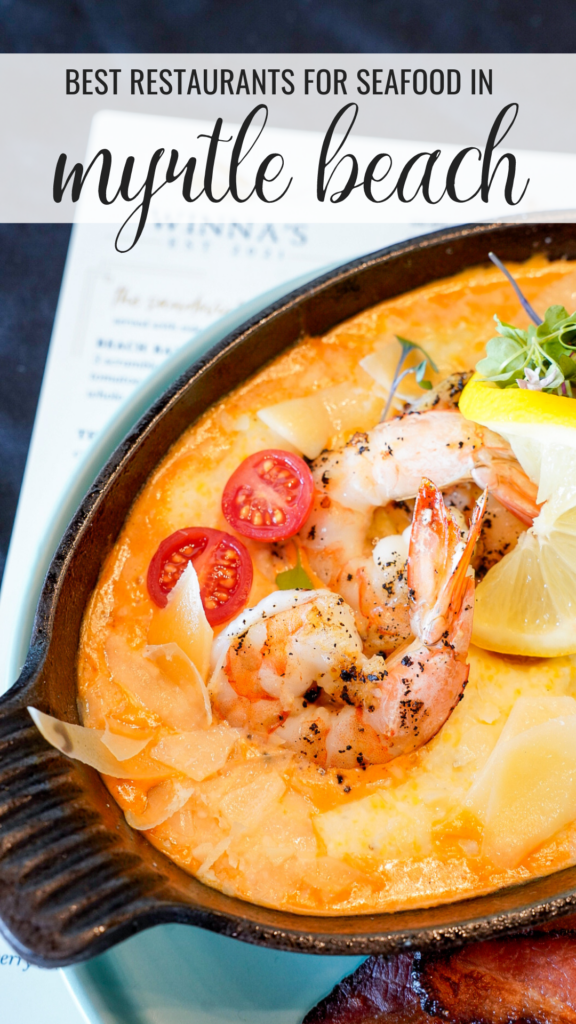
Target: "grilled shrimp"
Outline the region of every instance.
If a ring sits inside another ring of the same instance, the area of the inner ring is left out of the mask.
[[[423,476],[430,477],[441,491],[463,482],[490,490],[492,515],[498,506],[510,511],[520,523],[530,525],[539,511],[536,502],[537,488],[522,470],[507,442],[490,430],[465,419],[455,407],[439,400],[435,406],[412,410],[392,420],[380,424],[368,433],[357,434],[341,449],[323,452],[312,465],[317,492],[313,510],[298,538],[316,575],[329,587],[341,594],[357,613],[357,625],[371,650],[391,651],[404,642],[410,631],[408,592],[405,564],[407,555],[407,534],[381,539],[372,551],[368,538],[375,509],[415,498]]]
[[[424,479],[418,493],[410,536],[407,570],[410,638],[388,658],[365,655],[353,611],[341,596],[328,590],[280,592],[272,595],[229,625],[214,644],[215,667],[209,688],[214,707],[233,725],[265,735],[270,742],[293,749],[326,767],[355,767],[385,762],[426,744],[443,725],[462,696],[469,670],[466,661],[472,626],[474,582],[468,564],[479,533],[486,500],[486,492],[476,504],[465,538],[457,518],[445,507],[441,492],[431,481]]]

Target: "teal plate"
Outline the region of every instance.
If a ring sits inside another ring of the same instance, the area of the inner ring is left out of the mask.
[[[69,986],[91,1024],[270,1024],[299,1024],[307,1012],[343,977],[362,963],[363,957],[324,957],[282,952],[252,946],[189,926],[173,924],[147,930],[87,963],[63,971]]]
[[[299,1024],[308,1010],[342,978],[362,963],[363,957],[324,957],[274,951],[245,944],[188,925],[161,925],[137,935],[87,963],[63,970],[63,977],[90,1024],[237,1024]],[[145,411],[186,368],[240,324],[289,291],[320,275],[317,269],[252,300],[195,337],[153,374],[121,409],[82,461],[62,500],[57,514],[39,544],[34,574],[27,588],[22,588],[23,601],[8,657],[12,679],[17,677],[28,648],[36,605],[48,565],[74,512],[112,452]]]

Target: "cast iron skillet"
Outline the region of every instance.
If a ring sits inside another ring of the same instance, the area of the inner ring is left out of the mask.
[[[449,229],[399,244],[352,262],[291,293],[233,332],[177,380],[143,417],[110,458],[73,519],[50,566],[39,603],[30,650],[19,680],[0,702],[0,920],[5,937],[30,961],[48,968],[83,961],[142,929],[164,922],[190,923],[252,943],[281,949],[321,954],[382,954],[410,946],[446,945],[521,929],[576,907],[576,867],[483,897],[437,907],[390,914],[333,918],[308,917],[263,908],[221,894],[187,875],[129,827],[95,771],[68,759],[46,744],[24,709],[28,703],[70,722],[78,722],[75,698],[75,663],[82,615],[103,563],[141,486],[170,445],[206,408],[304,334],[320,335],[341,321],[385,299],[485,261],[490,249],[506,260],[523,260],[538,252],[552,258],[576,258],[576,227],[568,225],[495,225]]]

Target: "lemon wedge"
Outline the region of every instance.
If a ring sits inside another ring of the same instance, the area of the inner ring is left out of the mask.
[[[489,428],[507,439],[524,470],[539,486],[537,501],[543,503],[541,513],[513,550],[489,571],[476,590],[473,643],[499,653],[540,657],[552,657],[576,653],[576,400],[541,392],[518,389],[500,389],[473,377],[464,390],[458,407],[464,416]]]
[[[512,388],[504,389],[483,381],[475,374],[464,389],[459,402],[459,409],[464,417],[487,427],[508,440],[518,460],[529,477],[539,485],[538,504],[553,498],[557,515],[561,504],[564,510],[576,505],[576,400],[543,392]]]
[[[559,517],[549,530],[538,530],[538,522],[520,538],[517,546],[489,571],[476,590],[472,640],[478,646],[501,653],[540,657],[553,657],[576,653],[576,509],[571,509]]]

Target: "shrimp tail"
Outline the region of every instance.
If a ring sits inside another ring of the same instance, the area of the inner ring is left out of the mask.
[[[459,615],[464,599],[466,591],[470,588],[470,575],[474,573],[470,566],[470,562],[481,531],[483,517],[486,509],[488,490],[485,489],[475,503],[470,522],[467,540],[449,584],[450,600],[450,606],[452,613],[452,617]],[[474,588],[472,580],[472,593]]]
[[[444,504],[442,493],[430,479],[423,478],[415,504],[410,541],[407,574],[411,607],[410,619],[414,635],[426,645],[437,643],[451,626],[460,612],[467,587],[470,560],[479,535],[487,498],[487,491],[483,492],[476,504],[472,515],[467,540],[463,541],[457,522]]]
[[[527,526],[531,526],[534,520],[539,514],[541,510],[536,501],[538,488],[517,463],[509,459],[493,459],[486,465],[476,467],[472,474],[473,478],[478,485],[489,489],[500,504],[510,511]]]
[[[408,581],[411,603],[411,624],[415,636],[385,660],[385,677],[377,687],[377,699],[363,711],[363,721],[375,730],[383,745],[382,762],[425,745],[441,729],[462,697],[469,673],[469,666],[466,662],[471,636],[474,596],[474,581],[469,572],[470,559],[479,535],[487,498],[486,490],[476,503],[465,540],[455,519],[445,507],[442,494],[433,482],[423,478],[415,505],[408,560]]]

